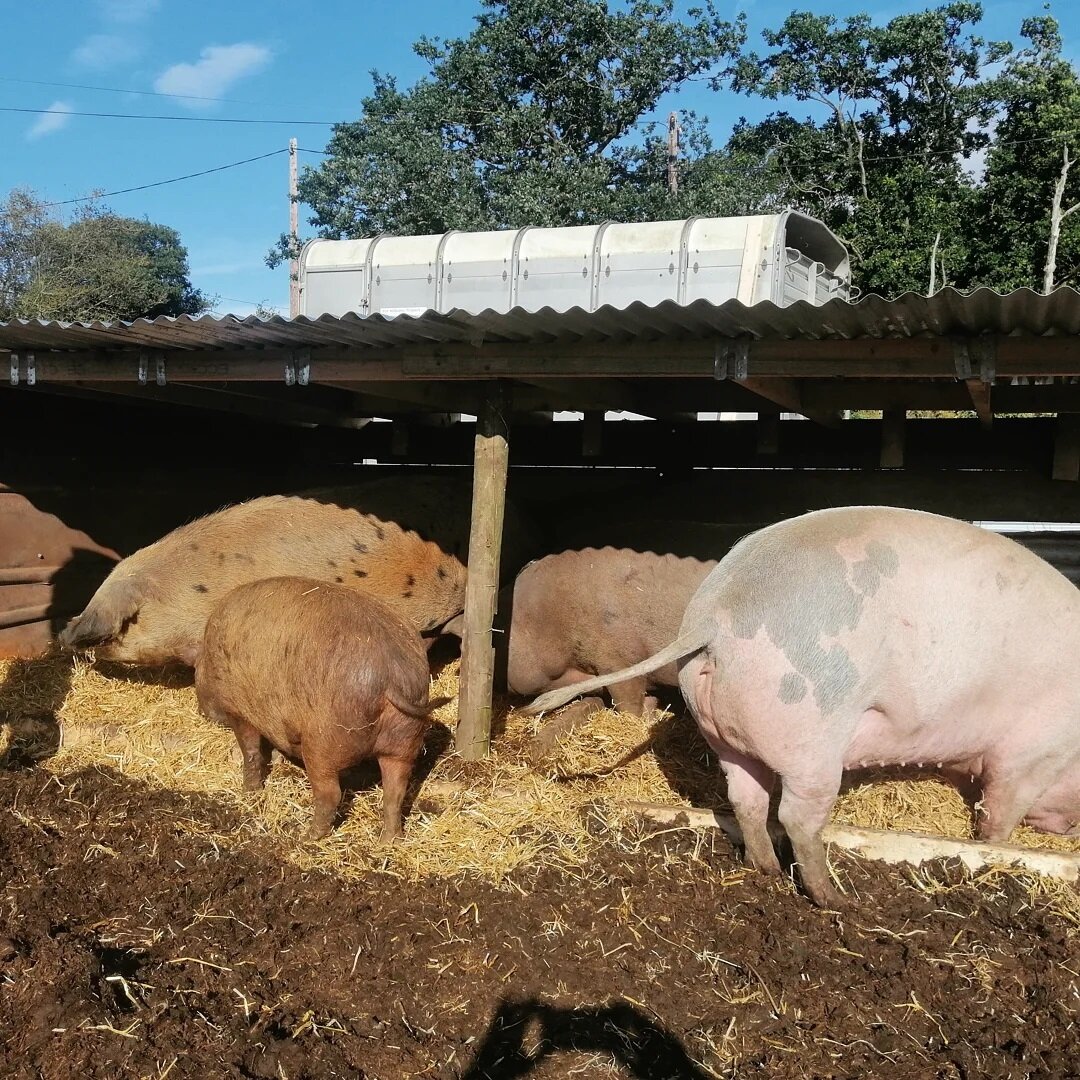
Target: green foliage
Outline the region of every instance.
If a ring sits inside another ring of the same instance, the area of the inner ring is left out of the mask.
[[[983,284],[1004,290],[1024,286],[1041,287],[1048,246],[1053,189],[1062,171],[1064,148],[1068,147],[1073,159],[1080,157],[1080,80],[1073,65],[1061,57],[1061,39],[1056,22],[1047,16],[1025,20],[1021,31],[1031,44],[1013,57],[1001,81],[1005,105],[986,163],[985,183],[978,195],[978,218],[983,224],[973,238],[974,278]],[[1064,219],[1058,253],[1056,284],[1080,284],[1080,214]],[[1066,209],[1080,201],[1080,166],[1074,166],[1068,173],[1062,206]]]
[[[1009,43],[989,42],[971,32],[983,14],[978,3],[956,2],[936,9],[899,16],[879,27],[865,14],[839,21],[835,16],[793,12],[778,30],[763,35],[770,52],[743,54],[728,75],[735,91],[768,99],[789,98],[812,105],[819,115],[798,119],[787,110],[775,112],[756,125],[739,124],[731,142],[746,153],[772,157],[782,181],[777,198],[822,218],[848,242],[853,252],[856,279],[864,290],[893,294],[909,289],[927,290],[932,252],[937,251],[936,284],[966,284],[972,185],[962,166],[963,159],[987,145],[986,128],[1000,100],[1001,88],[986,72],[1010,54]]]
[[[423,38],[414,48],[429,63],[429,75],[405,92],[391,78],[375,73],[373,94],[364,100],[361,119],[335,128],[322,166],[306,170],[300,182],[300,199],[315,211],[310,220],[321,236],[340,238],[388,232],[434,233],[452,229],[481,229],[675,217],[704,199],[688,175],[684,194],[674,199],[666,187],[666,137],[649,131],[641,138],[635,126],[666,93],[709,71],[740,47],[744,25],[720,20],[710,2],[681,21],[673,16],[673,0],[631,0],[614,10],[601,0],[485,0],[470,36],[445,42]],[[718,176],[731,164],[721,157],[700,175],[702,187],[715,195]],[[686,116],[686,135],[696,157],[705,152],[696,118]],[[274,265],[289,254],[285,237],[268,261]]]
[[[66,321],[123,320],[164,315],[197,314],[208,309],[207,299],[190,284],[186,252],[175,230],[143,220],[121,217],[92,204],[81,210],[68,224],[50,217],[39,199],[30,191],[13,191],[0,211],[0,320],[31,318]]]

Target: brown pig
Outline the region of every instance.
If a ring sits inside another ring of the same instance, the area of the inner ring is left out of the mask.
[[[553,553],[526,566],[500,600],[499,622],[510,630],[496,638],[500,669],[505,661],[507,689],[513,694],[530,697],[629,666],[654,654],[677,634],[688,601],[722,554],[747,531],[744,527],[703,523],[640,520],[597,524],[593,529],[577,533],[593,542],[605,537],[612,546],[590,546]],[[616,709],[640,716],[655,706],[654,690],[679,687],[677,665],[672,663],[637,678],[605,685]],[[604,706],[601,698],[589,697],[571,707],[541,730],[533,753],[542,754],[559,738]]]
[[[313,790],[314,814],[307,838],[320,839],[330,831],[341,798],[340,773],[367,758],[377,758],[383,783],[383,842],[400,835],[402,802],[428,727],[427,715],[443,701],[429,702],[429,669],[425,647],[415,629],[374,596],[338,585],[298,577],[278,577],[245,584],[231,591],[211,612],[194,669],[198,703],[207,717],[234,730],[242,753],[244,790],[258,790],[265,782],[272,748],[302,762]]]
[[[77,650],[95,649],[98,658],[138,665],[193,662],[210,610],[237,585],[269,577],[299,575],[375,594],[420,632],[436,631],[464,609],[470,502],[468,487],[438,478],[402,477],[350,487],[312,491],[299,496],[266,496],[222,510],[181,527],[118,563],[84,610],[60,635],[61,645]],[[519,516],[508,505],[505,522],[504,565],[508,578],[530,556],[531,535]]]

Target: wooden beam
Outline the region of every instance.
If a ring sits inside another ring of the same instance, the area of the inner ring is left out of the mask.
[[[74,382],[34,387],[35,391],[91,398],[124,399],[133,402],[145,401],[244,416],[276,423],[328,426],[358,430],[369,422],[366,417],[355,415],[347,402],[343,401],[334,409],[322,398],[320,404],[313,404],[304,392],[307,388],[288,396],[268,393],[274,388],[261,384],[241,384],[226,390],[217,386],[203,387],[190,384],[141,386],[116,383]]]
[[[827,427],[834,427],[842,421],[839,411],[818,410],[806,405],[803,400],[802,390],[797,380],[781,377],[762,378],[756,377],[734,380],[736,384],[783,411],[795,413]]]
[[[305,363],[311,382],[423,382],[429,380],[480,380],[500,377],[523,380],[713,377],[717,342],[730,339],[698,339],[541,344],[509,342],[451,343],[420,347],[353,346],[337,344],[313,345],[305,350]],[[747,342],[748,375],[753,378],[956,378],[955,341],[951,338],[865,338],[846,340],[772,340]],[[296,349],[166,349],[152,352],[164,360],[169,382],[285,381],[287,365],[298,362]],[[1029,336],[980,339],[982,348],[994,348],[996,376],[1080,375],[1080,352],[1075,335],[1050,338]],[[136,381],[139,359],[147,349],[85,349],[62,352],[34,351],[37,381]]]
[[[509,452],[508,442],[509,394],[506,385],[496,382],[489,387],[478,419],[475,439],[472,512],[464,620],[456,747],[463,758],[474,761],[489,754],[494,665],[492,629],[496,613]]]
[[[973,407],[983,427],[988,428],[992,427],[993,417],[991,402],[991,384],[979,378],[972,378],[964,381]]]
[[[903,468],[904,462],[906,412],[902,409],[891,409],[884,412],[881,424],[881,447],[880,464],[882,468]]]
[[[1052,471],[1052,479],[1076,482],[1080,477],[1080,414],[1058,414],[1054,442],[1054,453]]]
[[[542,392],[557,408],[551,411],[591,411],[599,406],[602,410],[639,412],[642,403],[640,394],[630,385],[618,379],[587,380],[579,379],[548,379],[533,378],[521,380],[528,386]],[[515,391],[515,411],[520,394]]]

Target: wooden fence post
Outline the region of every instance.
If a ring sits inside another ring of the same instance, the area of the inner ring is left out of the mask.
[[[486,388],[484,401],[478,416],[474,450],[473,493],[459,696],[458,722],[455,739],[457,750],[465,759],[474,760],[486,757],[489,751],[494,667],[492,629],[497,603],[508,463],[509,391],[504,383],[494,382]]]
[[[881,423],[881,441],[880,468],[903,468],[904,462],[906,409],[885,409]]]
[[[1057,415],[1052,472],[1052,479],[1076,482],[1080,476],[1080,416],[1073,414],[1060,414]]]

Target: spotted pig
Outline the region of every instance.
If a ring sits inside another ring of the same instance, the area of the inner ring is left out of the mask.
[[[1046,562],[1009,539],[956,520],[917,511],[884,507],[851,507],[818,511],[767,527],[742,540],[706,577],[687,606],[678,638],[641,664],[538,697],[529,710],[538,712],[615,681],[626,681],[680,660],[679,687],[705,738],[718,754],[751,863],[773,873],[780,868],[766,829],[770,792],[778,776],[783,787],[778,814],[794,849],[804,886],[818,904],[840,902],[830,882],[821,838],[846,770],[872,765],[926,764],[974,776],[983,786],[978,833],[985,840],[1005,840],[1020,821],[1046,831],[1077,835],[1080,809],[1080,591]]]

